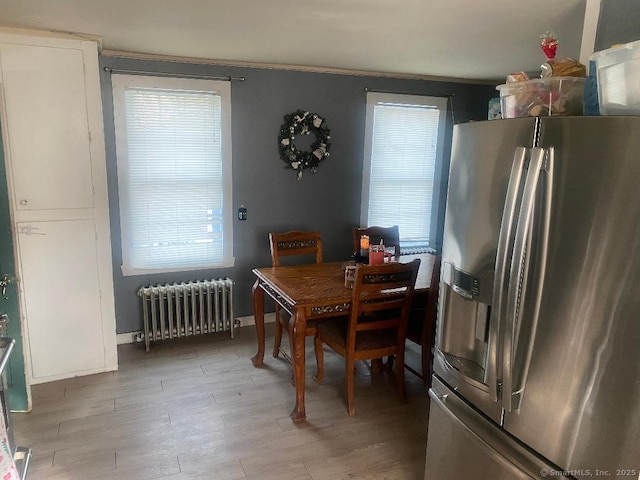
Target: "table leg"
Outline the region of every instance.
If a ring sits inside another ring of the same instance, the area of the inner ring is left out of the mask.
[[[253,303],[255,323],[257,335],[258,351],[255,356],[251,358],[253,365],[256,367],[262,366],[265,352],[265,337],[264,314],[264,292],[260,285],[259,279],[255,281],[252,289],[253,295]]]
[[[306,320],[302,309],[296,309],[295,316],[295,321],[293,331],[293,345],[294,351],[292,356],[293,360],[293,368],[295,381],[296,397],[296,401],[294,409],[290,415],[294,423],[300,423],[306,420],[305,405],[305,344]]]

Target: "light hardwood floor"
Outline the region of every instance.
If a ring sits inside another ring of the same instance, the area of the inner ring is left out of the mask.
[[[325,350],[325,377],[319,386],[312,379],[315,369],[311,337],[307,341],[306,422],[295,426],[288,416],[294,405],[294,388],[289,384],[290,364],[271,356],[273,326],[268,324],[267,349],[264,367],[254,368],[249,359],[256,352],[255,327],[243,327],[232,341],[227,333],[155,343],[148,354],[141,345],[120,345],[118,371],[33,386],[33,411],[28,414],[12,413],[16,444],[31,447],[33,454],[28,480],[171,479],[218,479],[289,480],[380,479],[423,480],[428,408],[427,396],[420,380],[406,371],[409,404],[400,405],[392,375],[384,373],[371,375],[368,365],[361,363],[356,367],[356,416],[347,416],[343,360],[329,350]],[[408,352],[408,362],[419,366],[417,352]]]

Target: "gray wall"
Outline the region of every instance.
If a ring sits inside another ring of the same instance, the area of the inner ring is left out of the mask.
[[[113,114],[110,74],[102,70],[103,101],[107,158],[117,333],[142,330],[141,313],[136,291],[142,285],[207,278],[229,277],[235,280],[235,316],[252,315],[251,289],[254,279],[251,269],[270,264],[268,232],[294,229],[319,230],[323,238],[323,254],[325,261],[346,260],[352,253],[352,228],[359,224],[366,97],[365,88],[406,93],[433,95],[452,94],[453,118],[456,123],[486,119],[488,99],[497,95],[493,86],[452,83],[256,68],[200,65],[145,61],[102,56],[101,67],[124,68],[149,71],[246,77],[246,82],[232,82],[233,211],[242,203],[248,208],[248,220],[234,222],[234,248],[235,264],[234,268],[179,273],[123,277],[121,270],[121,250]],[[331,130],[332,144],[329,156],[314,175],[307,171],[299,182],[294,171],[286,169],[278,154],[277,137],[284,115],[298,109],[308,110],[323,116]],[[440,188],[439,231],[436,244],[440,243],[448,162],[440,168],[438,184]],[[452,119],[448,123],[445,158],[449,157]]]
[[[612,45],[632,42],[640,39],[640,0],[601,0],[599,20],[596,35],[595,47],[594,51],[599,51],[610,48]]]

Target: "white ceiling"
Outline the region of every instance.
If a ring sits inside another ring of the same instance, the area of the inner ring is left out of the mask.
[[[579,58],[585,12],[585,0],[232,0],[0,0],[0,26],[40,29],[88,34],[101,37],[105,49],[150,54],[191,57],[215,60],[318,67],[468,79],[503,79],[508,73],[518,71],[537,72],[544,59],[537,37],[546,30],[553,30],[559,41],[558,55]]]

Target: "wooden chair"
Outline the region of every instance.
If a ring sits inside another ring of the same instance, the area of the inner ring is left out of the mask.
[[[420,260],[416,259],[408,264],[394,263],[373,266],[357,265],[349,316],[329,319],[318,324],[314,339],[314,343],[317,366],[317,373],[314,379],[319,383],[322,379],[324,372],[323,343],[345,358],[345,370],[347,386],[348,415],[355,415],[354,398],[354,364],[356,360],[371,360],[393,355],[396,359],[395,377],[401,402],[406,403],[407,399],[404,372],[404,356],[407,324]]]
[[[399,261],[400,253],[400,244],[399,227],[395,225],[391,227],[372,226],[364,228],[355,227],[353,233],[354,249],[355,253],[360,251],[360,238],[364,235],[369,235],[370,245],[379,244],[381,240],[384,245],[389,247],[393,246],[395,247],[394,260]]]
[[[272,263],[272,267],[280,266],[282,257],[287,257],[294,256],[299,257],[304,256],[315,257],[315,262],[319,264],[323,262],[322,251],[322,241],[319,231],[290,231],[285,233],[270,233],[269,235]],[[282,334],[284,328],[289,333],[290,347],[290,351],[293,352],[292,341],[292,333],[290,330],[290,315],[282,309],[276,304],[275,311],[276,323],[273,356],[277,358],[281,352],[284,358],[293,363],[291,357],[281,348]],[[312,337],[316,331],[315,322],[308,322],[305,334]]]
[[[400,261],[400,246],[399,227],[395,225],[391,227],[371,226],[362,228],[358,227],[354,228],[354,233],[353,237],[354,245],[354,252],[360,252],[360,238],[364,235],[369,236],[370,245],[374,245],[379,244],[381,240],[386,247],[394,246],[394,261]],[[378,372],[386,368],[387,372],[391,370],[392,360],[390,357],[385,368],[385,366],[382,359],[377,359],[372,362],[372,371]]]
[[[421,372],[419,372],[408,364],[404,364],[406,369],[423,380],[424,385],[427,389],[431,386],[431,382],[433,355],[433,350],[435,342],[435,333],[437,314],[437,307],[439,292],[441,257],[436,255],[432,272],[428,296],[424,307],[412,309],[408,322],[407,335],[407,339],[421,346]]]

